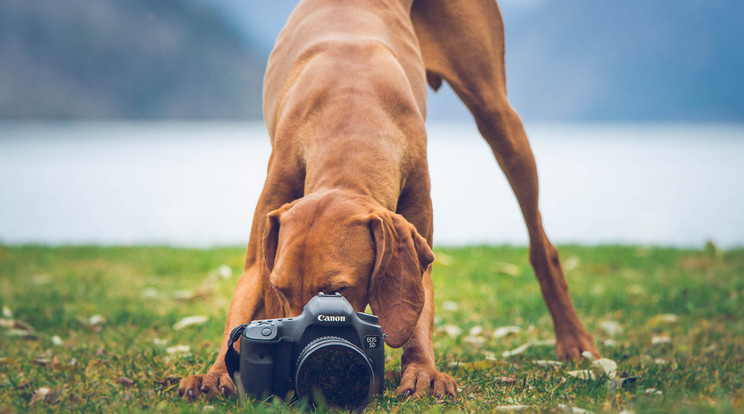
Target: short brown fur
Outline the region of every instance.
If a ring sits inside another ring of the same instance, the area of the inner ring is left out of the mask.
[[[592,339],[581,324],[571,302],[556,250],[545,235],[538,209],[538,185],[534,159],[520,120],[506,99],[503,24],[497,4],[492,0],[343,0],[303,0],[292,13],[270,57],[264,84],[264,117],[273,144],[266,181],[255,212],[243,273],[232,297],[219,356],[207,373],[183,378],[178,393],[190,399],[198,395],[235,394],[235,387],[225,370],[226,337],[235,326],[256,319],[298,315],[307,301],[319,292],[340,291],[359,312],[369,305],[379,317],[389,346],[404,346],[400,394],[456,396],[456,380],[436,369],[432,341],[434,310],[431,275],[432,211],[424,126],[427,82],[436,89],[445,79],[468,107],[517,196],[530,236],[530,258],[554,324],[558,357],[578,359],[584,350],[599,355]]]

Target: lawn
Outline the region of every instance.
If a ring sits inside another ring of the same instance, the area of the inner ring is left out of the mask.
[[[457,401],[436,402],[433,398],[401,400],[394,393],[399,377],[399,350],[389,350],[384,394],[369,406],[366,412],[498,412],[502,411],[545,412],[744,412],[744,250],[721,251],[712,245],[696,250],[627,246],[563,246],[559,248],[578,312],[596,340],[604,357],[617,362],[617,376],[576,374],[593,368],[589,361],[556,365],[552,345],[552,326],[527,260],[527,249],[507,246],[438,249],[434,270],[437,312],[434,344],[439,367],[457,378],[461,391]],[[132,411],[191,412],[213,411],[288,412],[294,408],[279,402],[249,402],[245,408],[235,399],[198,400],[190,404],[176,397],[177,378],[206,370],[215,357],[230,297],[243,263],[242,248],[182,249],[163,247],[53,247],[0,246],[0,413]],[[183,327],[184,317],[201,316]]]

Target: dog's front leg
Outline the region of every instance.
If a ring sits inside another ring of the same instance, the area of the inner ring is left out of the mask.
[[[430,392],[438,399],[443,399],[447,396],[456,397],[457,393],[457,385],[455,380],[449,375],[438,370],[435,364],[433,345],[434,316],[433,289],[430,266],[424,275],[425,304],[410,340],[404,346],[404,350],[401,361],[402,371],[402,379],[397,391],[399,395],[413,395],[418,397],[423,396]]]
[[[210,398],[220,394],[227,396],[237,395],[237,389],[228,374],[225,362],[225,356],[227,352],[227,339],[232,330],[239,325],[255,319],[261,318],[263,313],[263,300],[261,282],[260,262],[255,265],[246,269],[238,281],[229,310],[225,327],[223,338],[220,349],[215,361],[206,374],[200,374],[184,377],[179,383],[178,394],[189,399],[196,398],[200,393]],[[236,342],[236,346],[240,343]]]
[[[257,319],[263,319],[267,313],[276,313],[275,304],[265,302],[268,284],[263,257],[261,241],[266,223],[267,214],[282,205],[295,199],[302,188],[304,174],[282,167],[290,163],[284,157],[276,156],[273,151],[269,163],[267,179],[255,210],[246,257],[244,271],[238,282],[230,304],[220,349],[215,361],[206,374],[191,375],[182,379],[179,385],[178,394],[190,400],[197,397],[200,393],[210,397],[220,394],[227,395],[237,395],[237,389],[228,374],[224,359],[227,352],[227,340],[233,329],[239,325]],[[239,340],[234,345],[239,352]]]

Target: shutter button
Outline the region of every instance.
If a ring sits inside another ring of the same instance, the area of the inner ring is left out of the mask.
[[[272,332],[273,331],[269,328],[264,328],[261,332],[262,335],[265,336],[270,336]]]

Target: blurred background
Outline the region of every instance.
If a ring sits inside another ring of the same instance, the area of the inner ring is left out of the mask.
[[[275,38],[297,1],[193,0],[5,0],[0,3],[0,243],[168,244],[194,246],[247,243],[253,211],[264,180],[270,145],[261,117],[261,92],[264,67]],[[541,183],[541,208],[548,235],[557,243],[620,243],[700,246],[708,240],[727,247],[744,245],[744,19],[744,3],[725,0],[652,1],[570,0],[500,0],[505,22],[509,100],[522,117],[536,155]],[[516,201],[466,109],[447,87],[429,97],[428,127],[435,216],[435,243],[447,245],[486,243],[526,244],[527,238]]]

